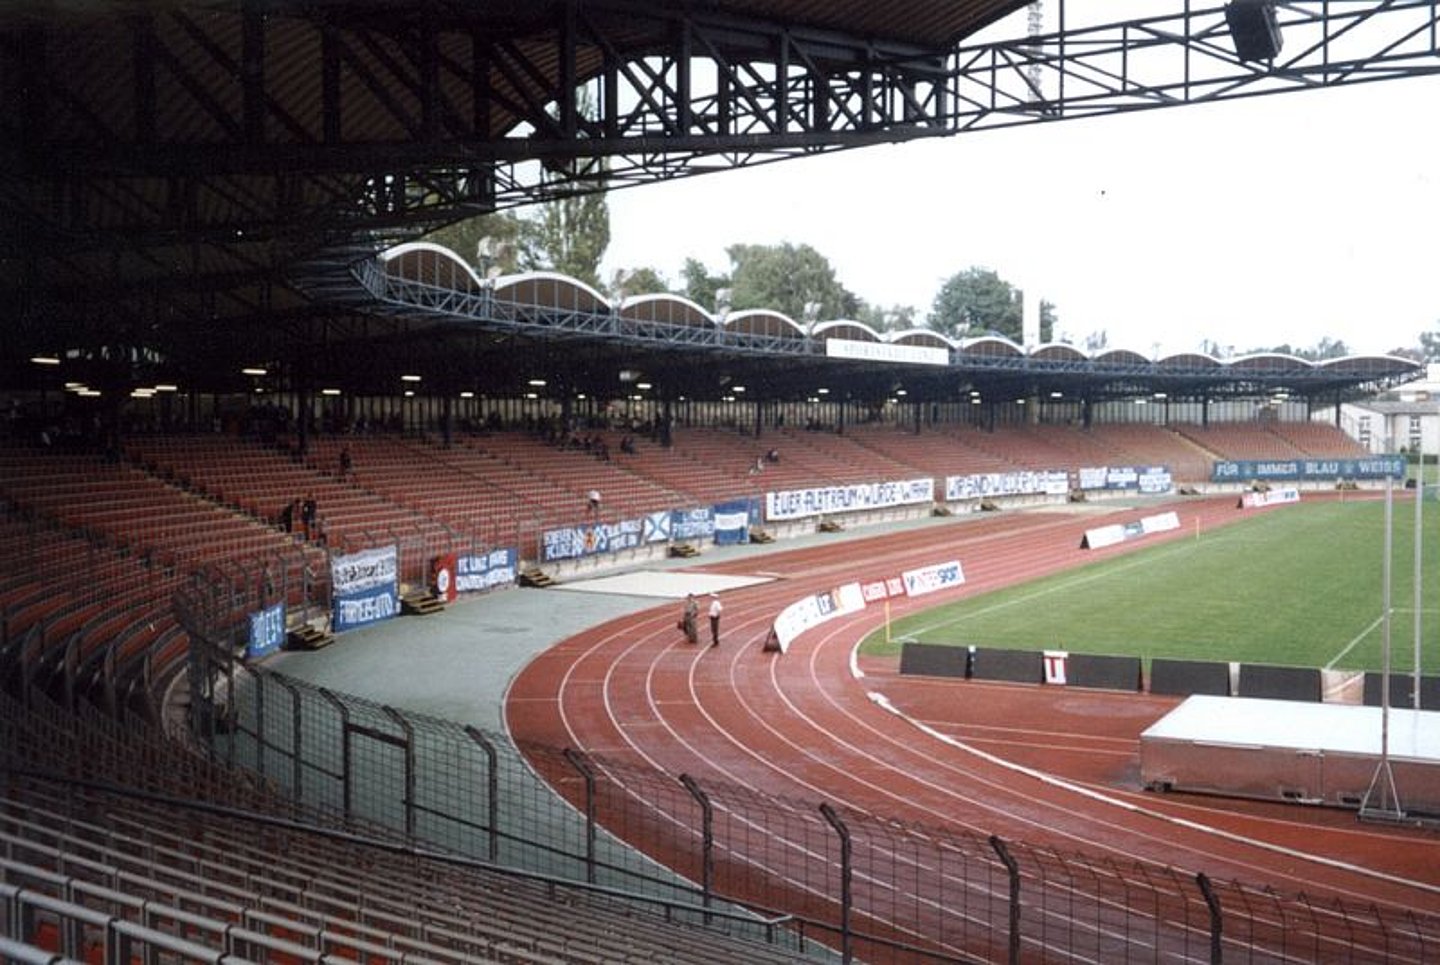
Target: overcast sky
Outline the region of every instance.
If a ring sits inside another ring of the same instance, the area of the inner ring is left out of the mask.
[[[1287,343],[1306,348],[1325,338],[1342,339],[1352,352],[1381,352],[1418,344],[1419,334],[1440,325],[1440,82],[1434,76],[970,134],[922,143],[872,147],[615,192],[610,197],[612,236],[601,277],[620,267],[653,266],[676,286],[685,257],[696,257],[716,273],[730,270],[724,249],[733,243],[809,244],[829,260],[842,284],[872,305],[914,305],[923,319],[944,279],[973,265],[991,268],[1017,287],[1033,287],[1056,306],[1060,330],[1078,342],[1091,332],[1107,331],[1110,345],[1164,353],[1198,348],[1204,338],[1240,350]]]

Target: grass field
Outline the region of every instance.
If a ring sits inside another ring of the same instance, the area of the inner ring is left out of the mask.
[[[1326,668],[1380,670],[1383,657],[1383,501],[1311,503],[1279,508],[1210,532],[1119,556],[1035,582],[968,598],[893,622],[889,645],[880,631],[865,640],[863,653],[898,653],[901,639],[1022,649],[1058,649],[1080,652],[1250,662]],[[1408,501],[1395,506],[1391,601],[1392,670],[1409,673],[1414,663],[1413,504]],[[1440,503],[1427,502],[1425,517],[1421,671],[1440,672]],[[983,557],[961,559],[968,573],[984,566]]]

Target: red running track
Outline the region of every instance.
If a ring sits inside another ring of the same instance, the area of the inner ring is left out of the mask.
[[[726,593],[721,648],[690,647],[675,628],[678,602],[618,619],[566,640],[533,660],[512,683],[505,709],[516,741],[575,748],[618,762],[806,801],[825,801],[908,823],[979,833],[1121,863],[1136,861],[1324,899],[1336,898],[1402,912],[1440,913],[1440,838],[1423,831],[1358,824],[1352,812],[1146,793],[1138,785],[1138,735],[1177,702],[1153,696],[898,677],[893,661],[860,661],[853,656],[859,639],[884,623],[879,607],[832,621],[801,636],[784,655],[761,652],[761,644],[778,610],[802,596],[849,581],[959,558],[968,580],[959,593],[971,595],[1132,550],[1135,544],[1095,552],[1078,549],[1085,529],[1146,515],[1134,510],[1105,515],[1034,512],[970,518],[950,524],[756,557],[697,571],[771,574],[772,582]],[[1178,502],[1181,529],[1143,541],[1181,540],[1240,518],[1232,498]],[[937,605],[942,597],[892,601],[893,616]],[[877,693],[904,713],[898,716],[873,699]]]

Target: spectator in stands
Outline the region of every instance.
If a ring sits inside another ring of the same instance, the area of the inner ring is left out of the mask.
[[[753,476],[762,473],[765,467],[765,463],[763,458],[757,458],[756,462],[749,470],[748,474]]]
[[[712,641],[711,647],[719,647],[720,620],[723,608],[717,593],[711,593],[708,612]]]
[[[288,534],[294,532],[295,519],[298,500],[292,498],[282,509],[279,516],[281,528]]]
[[[622,453],[632,455],[636,454],[636,450],[634,440],[632,436],[627,434],[621,438],[620,447]]]
[[[316,523],[318,508],[317,503],[313,494],[307,494],[300,506],[300,513],[302,532],[306,539],[313,539],[316,535]]]
[[[682,630],[689,644],[698,644],[698,622],[699,604],[693,592],[687,595],[680,624]]]
[[[767,452],[765,458],[766,461],[772,464],[777,464],[780,460],[780,455],[777,449],[772,447]]]
[[[592,515],[598,515],[601,504],[601,495],[598,489],[590,489],[587,496],[589,507]]]
[[[339,475],[342,480],[350,476],[353,465],[353,460],[348,445],[343,446],[339,454]]]

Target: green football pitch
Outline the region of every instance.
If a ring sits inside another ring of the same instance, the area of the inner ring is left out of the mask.
[[[1305,503],[1277,508],[1200,535],[1147,548],[1004,590],[968,597],[893,622],[888,644],[883,629],[866,638],[862,652],[879,655],[899,653],[901,641],[1139,656],[1246,662],[1355,670],[1381,670],[1384,650],[1384,503],[1380,500]],[[1396,500],[1393,516],[1390,635],[1393,673],[1411,672],[1415,660],[1414,503]],[[1421,597],[1422,673],[1440,672],[1440,503],[1427,500],[1423,513]],[[983,559],[962,560],[967,569],[983,566]]]

